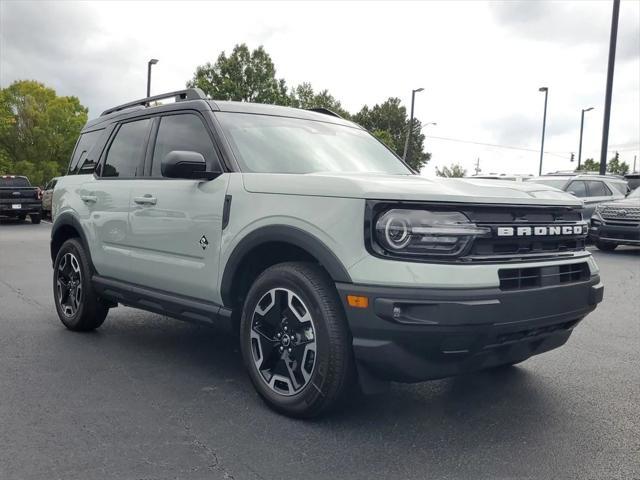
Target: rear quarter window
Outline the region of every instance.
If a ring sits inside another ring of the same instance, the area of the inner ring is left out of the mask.
[[[104,128],[81,134],[75,148],[70,162],[68,174],[92,173],[94,171],[97,161],[93,159],[96,156],[93,150],[104,132]]]

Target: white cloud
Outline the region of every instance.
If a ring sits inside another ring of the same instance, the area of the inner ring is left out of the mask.
[[[78,96],[94,116],[109,106],[144,96],[147,59],[154,57],[160,59],[153,72],[152,92],[181,89],[199,64],[214,60],[221,50],[230,51],[236,43],[263,44],[275,62],[279,75],[292,85],[308,80],[318,88],[327,88],[352,112],[395,95],[409,102],[411,88],[425,87],[416,100],[416,114],[423,122],[438,121],[438,126],[425,129],[427,135],[525,147],[535,151],[513,150],[427,138],[427,149],[433,153],[433,160],[423,173],[432,175],[435,167],[458,161],[470,170],[478,156],[484,172],[537,172],[543,98],[537,87],[549,86],[548,130],[544,170],[571,168],[569,153],[577,150],[580,108],[595,106],[586,119],[583,158],[599,156],[611,6],[611,2],[553,2],[499,3],[471,2],[339,2],[256,2],[217,3],[192,2],[93,2],[89,3],[1,2],[0,7],[0,85],[5,86],[15,79],[36,78],[64,94]],[[621,158],[632,162],[640,143],[640,2],[624,1],[621,8],[618,62],[616,68],[610,139],[610,146],[625,145]]]

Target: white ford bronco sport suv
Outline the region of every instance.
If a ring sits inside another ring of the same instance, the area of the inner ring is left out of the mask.
[[[101,326],[110,308],[122,304],[197,323],[226,325],[237,330],[244,361],[255,389],[272,408],[291,416],[310,417],[328,410],[358,385],[366,392],[377,391],[390,381],[415,382],[516,363],[564,344],[578,323],[601,302],[603,291],[596,264],[584,247],[588,228],[581,215],[582,202],[565,193],[534,184],[422,178],[361,127],[325,110],[311,111],[268,105],[208,100],[200,90],[189,89],[113,107],[83,127],[66,174],[54,188],[51,250],[55,304],[60,319],[70,330],[87,331]],[[175,103],[149,106],[171,96]]]

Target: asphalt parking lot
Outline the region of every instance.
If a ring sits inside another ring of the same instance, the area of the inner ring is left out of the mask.
[[[577,328],[566,347],[529,360],[519,367],[415,385],[394,385],[390,392],[356,402],[341,412],[310,422],[292,420],[271,412],[261,403],[244,372],[236,342],[215,331],[123,307],[112,310],[100,331],[83,335],[65,330],[56,315],[52,299],[49,224],[32,225],[28,222],[0,224],[0,479],[347,479],[459,479],[569,479],[640,479],[640,249],[621,248],[611,253],[594,251],[606,286],[604,303]]]

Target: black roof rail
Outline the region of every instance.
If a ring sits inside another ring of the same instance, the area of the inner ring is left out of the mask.
[[[339,118],[343,118],[340,115],[333,111],[329,109],[322,107],[314,107],[312,108],[307,108],[306,110],[324,114],[332,116]]]
[[[129,102],[106,110],[99,116],[104,116],[112,113],[137,106],[147,106],[152,102],[174,97],[176,102],[183,101],[205,99],[207,98],[204,92],[198,88],[191,88],[167,93],[153,96]]]

